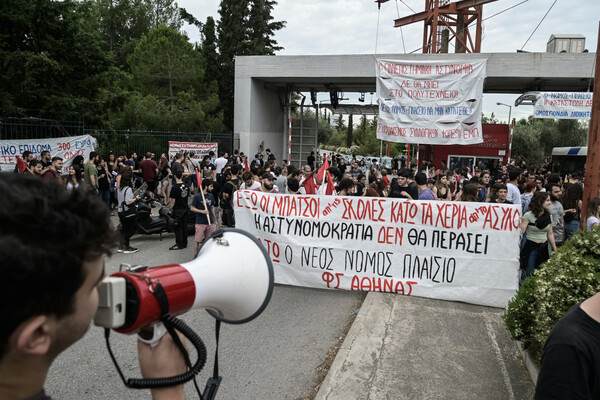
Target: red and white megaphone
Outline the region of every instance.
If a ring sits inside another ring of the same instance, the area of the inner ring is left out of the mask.
[[[180,315],[194,308],[205,308],[216,318],[224,322],[235,324],[245,323],[257,317],[266,307],[273,291],[274,275],[272,263],[263,245],[255,238],[244,231],[237,229],[226,229],[212,234],[202,245],[195,259],[183,264],[174,264],[150,268],[146,267],[131,267],[116,273],[105,279],[99,290],[99,309],[93,321],[96,325],[117,330],[124,333],[135,332],[159,321],[163,313],[155,292],[158,282],[163,287],[168,303],[168,312],[173,315]]]

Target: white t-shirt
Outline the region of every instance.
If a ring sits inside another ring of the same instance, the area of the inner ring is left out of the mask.
[[[261,184],[255,180],[251,187],[247,188],[246,187],[245,183],[243,183],[241,184],[239,189],[242,190],[254,190],[258,188],[260,188]]]
[[[507,196],[506,200],[511,202],[513,204],[521,204],[521,194],[517,186],[513,184],[509,183],[506,184],[507,188]]]
[[[592,216],[588,218],[587,223],[587,232],[592,231],[594,223],[595,224],[596,224],[600,223],[600,222],[597,217]]]
[[[227,159],[223,157],[220,157],[215,161],[216,173],[220,174],[221,173],[223,168],[227,165]]]

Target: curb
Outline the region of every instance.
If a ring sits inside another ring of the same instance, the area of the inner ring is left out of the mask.
[[[524,350],[520,341],[515,341],[516,346],[523,358],[526,367],[529,373],[535,388],[537,381],[540,369],[536,362],[535,362],[534,358],[529,350]]]

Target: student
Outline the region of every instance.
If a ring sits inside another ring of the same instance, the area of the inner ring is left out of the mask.
[[[214,206],[215,200],[212,194],[210,193],[213,189],[213,181],[209,179],[204,179],[202,182],[202,193],[199,193],[194,196],[190,208],[191,212],[196,213],[195,231],[194,255],[197,254],[200,244],[214,231],[218,224]]]
[[[0,174],[0,237],[0,276],[0,301],[4,306],[0,308],[0,399],[26,399],[49,400],[43,389],[50,367],[55,359],[84,335],[88,329],[98,307],[98,289],[105,276],[104,261],[118,241],[109,218],[109,211],[102,203],[99,197],[80,190],[70,191],[52,181],[41,180],[35,177],[12,174]],[[155,348],[138,341],[138,349],[142,375],[147,378],[178,375],[186,370],[185,361],[169,335],[165,335]],[[182,385],[169,388],[152,390],[153,400],[186,398]],[[85,379],[84,373],[80,382],[72,382],[85,387],[96,383]],[[88,372],[93,375],[95,366],[90,366]]]

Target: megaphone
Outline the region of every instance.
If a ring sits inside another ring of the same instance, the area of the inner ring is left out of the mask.
[[[260,315],[267,305],[272,295],[274,280],[273,267],[270,258],[262,244],[254,237],[240,229],[225,229],[214,233],[202,244],[195,259],[187,263],[166,265],[150,268],[143,266],[130,267],[113,274],[105,280],[99,289],[99,307],[94,320],[95,325],[114,329],[119,332],[125,333],[136,332],[159,321],[164,312],[156,294],[158,283],[164,289],[169,313],[173,315],[181,315],[192,309],[204,308],[218,320],[232,324],[240,324],[250,321]]]

